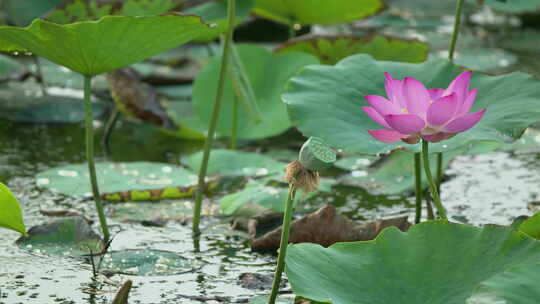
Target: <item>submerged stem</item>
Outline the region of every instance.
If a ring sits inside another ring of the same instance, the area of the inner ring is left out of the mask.
[[[235,20],[235,0],[228,0],[228,25],[223,49],[218,86],[210,123],[209,125],[207,137],[205,141],[203,156],[199,172],[198,183],[195,202],[192,230],[194,235],[200,234],[199,226],[202,206],[202,202],[205,185],[205,179],[207,171],[210,152],[214,138],[214,134],[216,129],[224,91],[225,79],[228,67],[230,46],[232,39]]]
[[[289,190],[285,207],[285,212],[283,218],[282,230],[276,270],[275,273],[271,293],[267,304],[274,304],[276,300],[280,285],[285,263],[286,252],[289,238],[290,226],[292,219],[293,204],[295,196],[296,189],[293,183],[289,183]]]
[[[421,155],[420,153],[416,153],[414,154],[415,176],[415,186],[416,206],[415,223],[419,223],[421,219],[422,209],[422,185],[421,162]]]
[[[84,75],[84,91],[85,113],[86,143],[86,153],[91,184],[94,200],[99,219],[100,224],[103,232],[103,236],[105,243],[109,243],[110,235],[99,192],[94,161],[94,151],[93,128],[93,120],[91,96],[91,76]]]
[[[422,139],[422,155],[424,168],[428,183],[429,183],[435,206],[436,207],[440,217],[443,219],[447,219],[446,212],[440,200],[439,194],[437,190],[437,186],[434,181],[431,172],[429,160],[428,142]]]

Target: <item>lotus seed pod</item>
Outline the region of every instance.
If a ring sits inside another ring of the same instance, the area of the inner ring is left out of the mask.
[[[319,171],[324,170],[330,167],[336,160],[336,152],[321,139],[316,137],[310,137],[304,144],[301,149],[299,153],[299,160],[305,168],[314,171]]]

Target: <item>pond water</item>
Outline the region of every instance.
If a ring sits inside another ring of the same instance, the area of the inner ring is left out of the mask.
[[[164,228],[146,227],[138,223],[120,222],[111,216],[110,221],[115,237],[110,250],[143,249],[166,250],[177,254],[191,263],[185,273],[163,276],[135,276],[118,274],[108,278],[101,276],[96,280],[92,279],[91,264],[80,259],[54,256],[27,251],[13,244],[19,235],[5,230],[0,235],[0,303],[109,303],[121,282],[127,279],[135,281],[131,297],[133,303],[213,303],[212,299],[219,296],[219,302],[244,302],[255,295],[264,295],[266,290],[252,290],[241,287],[238,276],[242,273],[257,273],[271,276],[274,266],[274,255],[251,252],[247,238],[231,230],[228,224],[216,218],[206,218],[199,252],[195,253],[189,225],[170,221]],[[539,193],[540,172],[535,153],[519,154],[495,152],[487,154],[457,157],[446,172],[450,179],[442,185],[442,198],[453,220],[475,224],[495,223],[508,224],[517,216],[531,213],[526,204],[536,200]],[[39,211],[62,208],[75,209],[85,215],[95,219],[92,201],[70,198],[37,188],[33,177],[37,172],[55,166],[83,161],[82,129],[80,125],[58,126],[7,124],[0,131],[0,153],[3,162],[0,173],[20,200],[24,210],[25,220],[29,227],[50,220]],[[339,206],[339,210],[355,220],[364,221],[407,214],[411,219],[414,215],[413,198],[371,194],[364,190],[349,186],[337,186],[332,194],[328,194],[309,202],[310,208],[329,203]],[[201,144],[169,141],[169,147],[162,146],[158,151],[145,148],[146,143],[131,136],[138,130],[147,131],[145,127],[124,121],[114,135],[110,159],[125,161],[148,160],[169,162],[181,155],[198,149]],[[132,142],[125,143],[122,149],[115,149],[115,138],[131,138]],[[217,204],[217,199],[213,198],[205,204]],[[100,228],[94,225],[96,231]]]

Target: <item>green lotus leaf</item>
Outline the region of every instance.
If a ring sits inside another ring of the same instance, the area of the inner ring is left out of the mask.
[[[505,1],[495,0],[486,0],[486,4],[498,11],[509,13],[516,13],[518,14],[523,13],[527,13],[538,12],[540,9],[540,0],[509,0]]]
[[[292,24],[296,23],[305,24],[331,24],[344,23],[361,19],[374,14],[378,12],[384,8],[384,4],[378,0],[335,0],[331,1],[309,0],[304,0],[300,1],[294,0],[256,0],[253,12],[262,17],[275,21],[287,24]]]
[[[378,61],[367,55],[362,54],[349,57],[334,66],[313,65],[305,68],[290,81],[282,99],[287,104],[292,122],[307,136],[317,136],[326,141],[329,145],[352,152],[375,154],[389,151],[399,147],[415,152],[419,151],[420,145],[411,145],[403,143],[388,144],[377,141],[368,134],[367,129],[382,129],[361,110],[361,106],[368,105],[363,96],[371,94],[386,96],[384,85],[384,72],[390,72],[396,79],[408,76],[417,78],[430,88],[446,88],[454,77],[460,73],[459,69],[446,60],[432,60],[419,64]],[[431,152],[449,151],[481,141],[504,142],[511,142],[520,137],[526,128],[540,117],[540,82],[527,74],[517,72],[500,76],[489,76],[474,72],[470,87],[478,89],[478,95],[472,110],[488,109],[483,118],[473,129],[457,135],[453,138],[431,145]]]
[[[17,0],[4,0],[0,5],[2,5],[2,11],[5,12],[11,22],[19,26],[25,26],[31,23],[35,19],[41,17],[46,13],[52,9],[60,5],[64,0],[27,0],[23,1]]]
[[[84,106],[83,99],[53,94],[43,95],[40,86],[36,82],[28,81],[23,83],[17,82],[10,82],[5,85],[0,85],[0,118],[11,121],[38,123],[74,123],[84,121]],[[106,108],[103,102],[92,102],[93,112],[93,116],[97,118],[103,114]]]
[[[175,190],[180,197],[182,191],[177,189],[190,187],[196,184],[197,178],[195,174],[191,171],[164,163],[137,162],[129,163],[120,163],[102,162],[96,164],[96,168],[100,192],[106,197],[111,194],[129,192],[131,200],[138,200],[153,199],[156,194],[163,198],[172,197]],[[91,188],[89,180],[88,169],[86,164],[76,164],[51,169],[41,172],[36,175],[38,186],[47,188],[54,191],[73,196],[91,196]],[[113,196],[110,200],[115,200]]]
[[[17,61],[9,57],[4,55],[0,55],[0,81],[4,81],[14,75],[18,75],[22,74],[25,70],[25,69],[24,65]]]
[[[276,212],[284,212],[285,205],[284,204],[287,198],[288,192],[288,188],[284,187],[274,187],[254,180],[243,189],[237,192],[223,196],[220,201],[221,212],[226,215],[233,215],[253,216],[264,211],[270,210]],[[307,193],[300,191],[296,195],[294,204],[304,202],[314,197],[322,192],[329,193],[336,182],[334,179],[321,179],[321,183],[316,191]],[[252,208],[243,208],[250,205],[252,205]]]
[[[471,304],[477,303],[480,304],[503,303],[520,304],[534,304],[540,297],[540,290],[538,287],[538,281],[540,270],[540,263],[532,265],[522,265],[514,267],[482,283],[479,289],[472,298],[475,302],[471,301]]]
[[[3,51],[16,49],[15,45],[20,47],[81,74],[92,76],[117,69],[148,58],[161,52],[180,45],[196,38],[202,35],[206,35],[216,30],[202,22],[199,17],[176,14],[145,17],[105,16],[97,21],[84,21],[71,24],[61,25],[38,19],[26,28],[20,28],[8,26],[0,26],[0,42],[5,42],[10,45],[0,47]]]
[[[540,256],[540,243],[509,227],[489,225],[482,228],[442,221],[431,221],[412,226],[408,232],[402,232],[395,228],[386,228],[374,241],[360,242],[338,243],[328,248],[309,243],[289,245],[286,261],[286,270],[289,281],[296,295],[317,301],[330,302],[334,304],[390,304],[399,303],[462,304],[466,302],[481,284],[514,267],[520,266],[527,267],[538,263]],[[540,277],[536,271],[533,281],[537,282]]]
[[[45,85],[48,87],[64,87],[83,90],[84,84],[84,79],[77,73],[62,66],[47,60],[37,57],[37,61],[41,70],[41,75],[44,79]],[[92,78],[92,87],[94,91],[108,91],[108,86],[105,75],[99,75]],[[30,63],[27,68],[35,75],[38,75],[38,66],[34,63]]]
[[[233,176],[266,176],[284,172],[286,163],[276,161],[266,156],[256,153],[245,152],[232,150],[218,149],[212,150],[207,172],[208,175]],[[185,165],[196,172],[199,170],[202,159],[203,153],[202,151],[193,154],[182,160]]]
[[[0,208],[2,211],[0,214],[0,226],[8,229],[16,231],[22,234],[26,234],[26,229],[24,223],[21,209],[18,201],[7,186],[0,182]]]
[[[103,259],[102,267],[111,271],[132,275],[145,276],[160,276],[175,275],[189,271],[193,268],[193,261],[182,256],[178,253],[169,251],[148,249],[127,249],[129,250],[112,251],[106,254]]]
[[[536,214],[529,218],[519,225],[519,230],[524,233],[536,239],[540,240],[540,213],[536,213]]]
[[[264,113],[259,123],[253,121],[246,106],[239,102],[238,109],[238,122],[237,126],[238,138],[251,139],[257,139],[280,134],[291,126],[285,105],[281,101],[280,95],[288,79],[298,72],[300,68],[309,64],[318,63],[317,59],[310,55],[301,53],[274,54],[262,47],[251,45],[238,45],[237,50],[245,68],[247,76],[251,82],[260,113]],[[220,56],[216,56],[198,75],[195,81],[193,91],[193,101],[195,112],[200,120],[208,124],[211,118],[212,109],[214,104],[221,60]],[[222,136],[231,136],[233,107],[235,95],[231,81],[227,79],[225,83],[225,90],[217,129],[217,133]]]
[[[29,251],[44,254],[68,256],[79,256],[87,254],[100,252],[104,248],[104,244],[100,238],[93,230],[84,217],[80,216],[71,216],[57,219],[51,222],[31,227],[28,231],[28,235],[20,238],[16,241],[17,245]]]
[[[209,35],[200,37],[195,41],[206,42],[211,41],[217,38],[221,34],[225,32],[227,25],[227,1],[219,0],[216,0],[207,2],[183,11],[184,13],[198,15],[207,23],[217,24],[218,31]],[[251,10],[254,4],[254,0],[238,0],[236,3],[235,25],[239,25],[248,19]]]
[[[299,51],[309,53],[318,57],[322,64],[334,64],[343,59],[351,55],[362,53],[368,54],[379,60],[410,62],[415,63],[424,61],[427,57],[429,47],[427,44],[416,40],[410,40],[394,38],[378,35],[371,35],[363,37],[339,37],[309,36],[289,41],[277,48],[276,53],[291,51]]]
[[[178,6],[178,0],[127,0],[116,3],[110,3],[93,0],[68,0],[60,7],[49,13],[46,17],[47,20],[61,24],[65,24],[80,21],[96,20],[107,15],[136,16],[148,16],[164,14],[172,10]]]

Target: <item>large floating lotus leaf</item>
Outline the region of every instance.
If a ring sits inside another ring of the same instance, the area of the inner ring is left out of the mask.
[[[276,187],[263,184],[264,183],[253,182],[247,186],[242,190],[235,193],[229,194],[221,198],[220,205],[222,212],[226,215],[239,214],[252,216],[257,214],[249,214],[255,211],[258,213],[268,210],[276,212],[283,212],[285,207],[284,205],[288,194],[288,188],[284,187]],[[308,193],[301,191],[298,192],[295,199],[295,204],[308,200],[321,192],[329,193],[336,180],[322,179],[317,191]],[[251,208],[242,208],[251,204]]]
[[[82,99],[59,95],[50,94],[45,96],[42,93],[38,84],[34,82],[19,83],[11,82],[4,86],[0,86],[0,118],[12,121],[38,123],[74,123],[84,121],[84,104]],[[105,107],[103,103],[96,102],[92,104],[94,117],[98,117],[103,114]]]
[[[207,36],[203,36],[197,39],[197,41],[206,42],[216,39],[220,34],[225,32],[227,25],[227,1],[221,0],[216,0],[207,2],[183,11],[184,13],[197,15],[201,17],[205,22],[215,24],[218,26],[219,31],[211,34]],[[245,21],[249,16],[249,14],[254,4],[254,0],[238,0],[236,3],[236,7],[235,24],[238,25]]]
[[[84,86],[84,78],[77,73],[64,67],[50,61],[41,58],[37,58],[41,72],[47,87],[59,87],[63,88],[66,87],[76,89],[83,90]],[[92,78],[92,89],[96,91],[107,91],[108,87],[105,75],[99,75]],[[38,66],[34,63],[30,63],[27,68],[36,76],[38,73]],[[82,92],[81,97],[82,99]]]
[[[288,24],[300,23],[301,24],[329,24],[344,23],[361,19],[378,12],[383,9],[384,5],[380,0],[335,0],[331,1],[309,0],[304,0],[300,1],[294,0],[256,0],[253,12],[259,16],[283,23]]]
[[[238,138],[254,139],[277,135],[288,129],[290,125],[286,107],[281,101],[281,93],[288,79],[296,73],[303,66],[318,63],[317,59],[310,55],[301,53],[274,54],[262,47],[251,45],[238,45],[237,49],[246,71],[248,77],[251,82],[259,109],[263,114],[259,123],[254,122],[246,106],[239,102],[238,109]],[[208,125],[211,118],[212,109],[214,104],[221,60],[219,57],[214,57],[210,62],[199,74],[195,80],[193,91],[193,100],[195,112],[200,119]],[[220,135],[228,137],[231,133],[234,93],[231,81],[227,78],[217,131]]]
[[[418,64],[377,61],[367,55],[360,54],[349,57],[334,66],[315,65],[307,67],[291,80],[283,96],[283,100],[287,104],[292,122],[307,136],[317,136],[326,141],[329,145],[349,151],[370,154],[385,152],[401,146],[408,150],[419,151],[421,145],[410,145],[400,142],[393,144],[382,143],[374,139],[366,132],[370,129],[382,129],[361,110],[361,106],[366,106],[365,95],[373,94],[386,96],[384,88],[384,72],[390,72],[396,79],[411,76],[417,78],[430,88],[446,88],[454,77],[461,71],[446,60],[433,60]],[[448,151],[480,141],[510,142],[520,137],[524,130],[540,117],[540,82],[527,74],[517,72],[500,76],[489,76],[474,72],[471,83],[471,88],[478,88],[478,94],[472,112],[486,107],[487,111],[482,120],[473,128],[450,139],[431,145],[431,151]]]
[[[52,222],[39,225],[33,227],[28,230],[28,235],[22,237],[17,240],[17,245],[31,251],[56,255],[71,255],[80,256],[91,252],[96,253],[101,251],[104,245],[99,236],[93,230],[84,217],[77,216],[71,217],[63,217]]]
[[[0,208],[2,211],[0,214],[0,227],[2,227],[16,231],[22,234],[26,234],[26,229],[24,223],[20,206],[18,201],[7,186],[0,182]]]
[[[214,149],[211,153],[207,171],[208,175],[235,176],[265,176],[284,172],[286,164],[274,160],[261,154],[255,153],[221,149]],[[203,153],[202,151],[191,155],[184,159],[183,162],[185,164],[194,171],[198,171],[202,160]]]
[[[538,282],[540,270],[540,263],[532,265],[522,265],[514,267],[484,282],[473,297],[471,299],[471,304],[490,304],[494,303],[529,304],[535,303],[540,297],[540,288],[538,288]]]
[[[193,267],[192,261],[183,257],[179,254],[174,252],[160,250],[142,249],[128,249],[130,250],[112,251],[104,256],[102,267],[111,271],[120,272],[126,274],[144,276],[159,276],[174,275],[190,271]]]
[[[7,16],[10,21],[14,24],[21,26],[25,26],[29,24],[33,20],[40,17],[52,9],[60,5],[64,0],[23,0],[25,1],[17,0],[3,0],[2,3],[2,10]]]
[[[164,14],[170,11],[178,5],[178,0],[127,0],[115,3],[110,3],[93,0],[67,0],[61,7],[49,13],[46,17],[47,20],[57,23],[64,24],[81,21],[95,20],[104,16],[109,15],[134,16],[148,16]]]
[[[175,189],[193,186],[197,180],[196,175],[192,172],[185,169],[168,164],[160,163],[141,162],[125,163],[117,163],[104,162],[96,164],[98,183],[100,190],[104,195],[125,192],[129,192],[132,200],[153,199],[157,194],[161,197],[170,197],[169,192],[173,192]],[[78,164],[60,167],[47,170],[36,175],[38,186],[44,187],[67,195],[80,196],[91,196],[91,191],[87,166],[86,164]],[[156,193],[164,190],[167,193]]]
[[[0,46],[0,50],[13,49],[13,45],[21,47],[49,60],[85,75],[95,75],[114,70],[148,58],[161,52],[192,40],[202,35],[206,35],[216,30],[202,22],[198,16],[187,16],[175,14],[144,17],[107,16],[96,21],[85,21],[65,25],[61,25],[38,19],[33,22],[29,27],[21,28],[6,26],[0,27],[0,42],[11,43],[5,48]]]
[[[513,0],[509,1],[509,0],[504,1],[498,0],[486,0],[486,4],[495,9],[496,10],[508,13],[515,13],[538,12],[540,9],[540,0]]]
[[[529,218],[519,225],[519,230],[532,237],[536,239],[540,240],[540,213],[536,213],[535,215]]]
[[[318,57],[321,62],[327,64],[334,64],[348,56],[361,53],[369,54],[378,60],[398,61],[409,62],[423,62],[427,57],[429,47],[427,44],[416,40],[408,40],[388,37],[380,35],[371,35],[364,37],[338,37],[310,36],[287,42],[276,49],[278,53],[290,51],[299,51],[309,53]]]
[[[397,303],[463,304],[481,284],[513,267],[520,266],[526,267],[538,263],[540,256],[540,242],[514,230],[510,227],[488,226],[481,228],[442,221],[432,221],[414,225],[406,234],[394,228],[386,228],[374,241],[360,242],[338,243],[328,248],[309,243],[290,245],[286,259],[286,272],[295,294],[312,300],[330,302],[334,304],[359,304],[363,303],[392,304]],[[540,275],[536,273],[534,281],[538,282]]]
[[[10,58],[10,57],[4,55],[0,55],[0,81],[3,81],[7,79],[11,76],[15,74],[20,74],[25,71],[24,65],[15,60]]]
[[[467,48],[465,47],[456,52],[454,61],[457,65],[476,71],[495,74],[507,71],[512,65],[516,64],[518,60],[517,56],[510,52],[496,48],[489,48],[472,46]],[[436,54],[433,58],[447,58],[449,53],[445,50]]]

